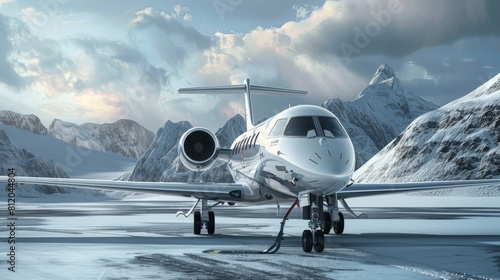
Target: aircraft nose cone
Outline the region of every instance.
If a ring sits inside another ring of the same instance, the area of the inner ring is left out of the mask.
[[[308,153],[309,161],[312,165],[311,166],[312,170],[317,170],[318,173],[332,175],[344,175],[353,171],[354,167],[354,154],[351,142],[347,139],[332,139],[325,137],[323,137],[318,140],[318,145]]]

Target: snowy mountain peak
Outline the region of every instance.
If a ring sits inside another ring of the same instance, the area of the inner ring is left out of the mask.
[[[489,94],[500,90],[500,73],[498,74],[487,83],[492,83],[491,86],[489,86],[487,91],[486,94]]]
[[[89,133],[81,127],[75,124],[57,119],[54,119],[49,127],[49,134],[54,137],[65,142],[72,144],[76,146],[87,148],[93,150],[102,151],[106,151],[103,145]]]
[[[416,119],[395,139],[356,172],[355,177],[358,182],[403,181],[452,180],[498,178],[500,174],[500,75],[492,79],[465,96],[449,103],[438,109],[423,115]]]
[[[169,120],[157,132],[154,140],[145,153],[141,157],[128,179],[134,181],[159,181],[165,169],[170,168],[173,164],[178,155],[177,152],[177,144],[184,132],[193,127],[188,121],[183,121],[176,123],[174,123]]]
[[[371,80],[369,84],[364,90],[360,92],[356,98],[357,99],[364,97],[369,97],[378,99],[382,98],[386,98],[396,94],[406,93],[400,82],[399,78],[395,75],[394,71],[391,67],[386,64],[382,64],[377,70]]]
[[[210,181],[215,182],[232,182],[232,178],[227,169],[227,163],[219,160],[214,167],[204,172],[193,172],[184,167],[180,161],[178,156],[177,143],[184,132],[191,128],[191,124],[187,121],[176,123],[167,121],[163,127],[158,130],[154,141],[135,167],[133,171],[127,179],[134,181],[175,181],[206,182]],[[246,131],[246,123],[244,119],[241,115],[237,115],[226,122],[224,126],[216,132],[216,136],[218,139],[221,147],[229,147],[238,135]]]
[[[154,139],[154,133],[148,130],[133,120],[122,119],[115,122],[102,124],[86,123],[80,126],[75,124],[56,119],[51,124],[49,128],[49,134],[54,137],[61,140],[74,145],[94,150],[107,152],[138,159],[142,156]]]
[[[500,92],[500,73],[494,77],[477,88],[468,94],[460,98],[450,102],[441,107],[440,110],[468,110],[473,107],[481,107],[485,103],[491,102],[493,100],[498,99],[498,95]],[[499,106],[496,103],[495,106]]]
[[[384,63],[377,70],[370,83],[354,100],[342,102],[338,99],[327,100],[322,106],[338,116],[351,138],[357,152],[356,167],[360,166],[395,137],[405,129],[407,125],[417,117],[427,112],[437,109],[438,106],[421,98],[414,94],[403,89],[398,78],[394,74],[393,69]]]
[[[154,133],[145,128],[135,121],[126,119],[121,119],[113,123],[97,124],[87,123],[80,126],[104,146],[105,151],[129,157],[138,159],[142,156],[154,139]]]
[[[390,80],[396,78],[394,71],[390,66],[386,64],[382,64],[376,71],[369,84],[370,85],[380,84],[381,83],[387,80]]]
[[[29,115],[24,115],[7,110],[0,110],[0,123],[10,126],[15,127],[21,130],[29,132],[40,135],[47,135],[48,131],[46,127],[41,123],[40,119],[36,116],[31,114]]]
[[[23,148],[19,148],[9,136],[9,131],[19,131],[15,133],[22,135],[24,140],[32,135],[36,137],[47,137],[45,136],[39,136],[7,126],[0,124],[0,174],[7,174],[7,168],[15,167],[17,175],[25,176],[44,177],[67,178],[68,176],[58,163],[53,162],[37,156],[31,152]],[[32,196],[40,193],[44,194],[59,193],[67,193],[68,189],[57,187],[41,186],[37,185],[33,187],[24,187],[16,189],[16,194],[22,196]]]
[[[456,102],[462,102],[467,99],[472,99],[482,97],[486,95],[490,95],[500,90],[500,73],[488,81],[473,91],[462,98],[448,104],[452,104]]]
[[[222,148],[229,148],[233,141],[240,135],[246,131],[246,121],[241,115],[237,114],[237,115],[228,120],[224,126],[217,131],[216,135],[218,139],[219,143]]]

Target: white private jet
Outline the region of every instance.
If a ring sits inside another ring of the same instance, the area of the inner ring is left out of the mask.
[[[283,220],[280,234],[290,210],[297,204],[303,209],[303,219],[309,220],[309,229],[303,231],[302,245],[304,252],[322,252],[325,247],[324,234],[328,234],[332,228],[336,234],[342,234],[344,227],[344,216],[339,210],[339,200],[348,212],[356,216],[344,200],[348,198],[383,194],[500,184],[500,179],[482,180],[422,182],[414,183],[364,184],[352,182],[352,177],[355,167],[355,153],[351,140],[336,116],[322,107],[307,105],[301,105],[289,108],[258,125],[254,125],[252,112],[251,91],[267,94],[282,95],[305,95],[307,91],[302,91],[251,85],[247,78],[242,85],[184,88],[178,90],[180,94],[199,93],[244,93],[246,114],[247,130],[234,141],[229,149],[221,149],[215,134],[205,128],[193,128],[185,132],[179,143],[179,155],[182,162],[186,167],[194,171],[208,170],[218,159],[227,160],[229,170],[235,183],[198,182],[194,183],[116,181],[81,179],[29,177],[15,177],[16,183],[41,184],[68,187],[123,191],[192,197],[198,200],[185,216],[190,216],[194,211],[194,234],[200,234],[204,226],[210,235],[215,232],[215,216],[208,202],[235,204],[256,204],[271,202],[295,201]],[[1,176],[0,181],[7,182],[9,177]],[[195,210],[201,200],[199,211]]]

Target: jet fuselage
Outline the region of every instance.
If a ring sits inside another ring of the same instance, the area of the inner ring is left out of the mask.
[[[345,187],[351,180],[355,165],[355,158],[353,145],[349,137],[335,115],[321,107],[308,105],[301,105],[287,109],[239,136],[232,144],[228,164],[231,174],[236,182],[248,185],[252,189],[256,190],[255,200],[267,201],[272,200],[295,199],[300,192],[310,192],[323,195],[330,195],[338,192]]]

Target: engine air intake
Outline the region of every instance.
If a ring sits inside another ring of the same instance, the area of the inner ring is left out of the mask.
[[[192,128],[184,133],[179,142],[179,154],[181,161],[188,169],[196,171],[201,171],[209,169],[215,162],[217,158],[219,147],[218,141],[214,134],[209,130],[204,128]]]
[[[216,146],[214,139],[209,134],[204,131],[194,131],[186,137],[184,144],[184,148],[187,157],[194,161],[202,162],[208,160],[213,156]]]

